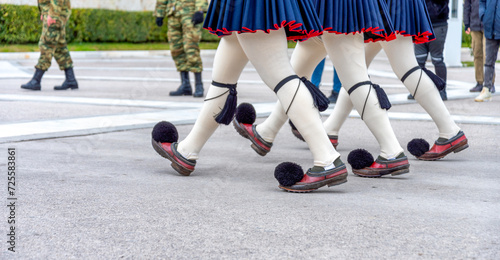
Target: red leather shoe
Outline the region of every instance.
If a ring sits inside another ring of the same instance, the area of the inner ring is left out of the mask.
[[[402,153],[395,159],[388,160],[379,156],[371,166],[360,169],[353,169],[353,173],[358,176],[363,177],[370,177],[374,178],[389,174],[393,175],[398,175],[408,173],[410,165],[409,166],[408,158]]]
[[[259,154],[259,155],[264,156],[268,153],[269,153],[271,148],[273,144],[270,142],[265,141],[257,132],[255,128],[256,126],[252,124],[249,124],[239,123],[236,118],[233,121],[233,123],[234,127],[241,136],[248,139],[252,142],[251,146],[253,150]]]
[[[152,138],[152,145],[156,152],[165,158],[171,161],[171,165],[174,170],[181,174],[185,176],[189,176],[194,170],[197,161],[187,159],[180,154],[176,149],[178,144],[177,142],[171,143],[161,143],[156,141]]]
[[[469,147],[468,140],[461,130],[457,135],[445,141],[439,141],[439,139],[435,142],[431,149],[416,159],[429,161],[436,160],[440,159],[444,157],[448,154],[452,152],[456,153],[461,151]]]
[[[336,149],[339,143],[338,142],[338,136],[336,135],[328,135],[328,137],[331,143],[334,147]]]
[[[279,189],[280,188],[287,191],[292,192],[302,193],[311,192],[317,189],[326,185],[329,187],[341,184],[347,182],[347,170],[345,165],[340,160],[340,165],[330,170],[326,170],[322,167],[315,166],[307,171],[302,180],[290,186],[285,186],[279,185]]]

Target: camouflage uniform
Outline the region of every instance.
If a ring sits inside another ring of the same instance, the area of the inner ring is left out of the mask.
[[[39,43],[40,51],[41,53],[38,64],[34,67],[44,71],[48,70],[51,65],[52,57],[54,57],[59,65],[60,69],[63,70],[74,67],[66,42],[66,24],[71,13],[70,0],[38,0],[39,8],[43,17],[43,28]],[[47,21],[47,16],[49,16],[57,22],[48,26]]]
[[[206,0],[157,0],[157,2],[154,14],[157,17],[167,17],[168,21],[168,37],[171,53],[178,71],[189,71],[194,73],[198,73],[202,71],[202,62],[198,45],[201,39],[202,24],[194,25],[191,20],[195,12],[200,11],[206,12],[207,7],[208,5]]]

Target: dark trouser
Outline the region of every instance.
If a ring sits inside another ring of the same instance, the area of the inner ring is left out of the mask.
[[[446,37],[448,29],[448,25],[434,27],[434,31],[436,39],[433,41],[427,43],[419,44],[415,44],[415,54],[418,62],[421,67],[425,67],[425,64],[429,53],[430,53],[432,62],[435,68],[435,73],[446,82],[447,78],[447,71],[446,66],[444,62],[444,58],[443,54],[445,42]]]
[[[486,45],[485,56],[486,54],[484,65],[484,81],[483,86],[488,88],[491,91],[493,85],[493,81],[495,73],[495,63],[497,59],[498,51],[498,50],[500,46],[500,40],[490,39],[486,39]]]

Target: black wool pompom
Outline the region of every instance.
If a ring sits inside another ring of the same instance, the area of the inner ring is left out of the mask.
[[[255,109],[252,104],[248,103],[242,103],[237,107],[236,116],[236,120],[240,123],[248,124],[252,124],[255,122],[256,118],[256,113]]]
[[[352,151],[349,154],[347,159],[349,164],[351,165],[353,169],[363,169],[363,168],[371,166],[374,161],[374,159],[372,155],[366,150],[362,149],[356,149]]]
[[[176,127],[171,123],[166,121],[162,121],[157,123],[154,127],[152,131],[152,137],[155,141],[163,143],[170,143],[177,142],[178,138],[178,133]]]
[[[409,142],[407,146],[407,150],[413,155],[418,158],[428,151],[429,151],[430,145],[426,140],[419,138],[415,138]]]
[[[274,174],[275,177],[278,181],[280,185],[285,186],[291,186],[300,181],[301,181],[304,175],[304,172],[301,166],[295,163],[291,162],[284,162],[276,166]]]

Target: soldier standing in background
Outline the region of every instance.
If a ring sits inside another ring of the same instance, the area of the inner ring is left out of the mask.
[[[40,18],[43,23],[43,30],[39,41],[40,55],[37,65],[35,67],[36,71],[32,79],[27,83],[22,85],[20,88],[32,90],[41,90],[41,79],[44,73],[48,70],[51,65],[52,56],[55,58],[61,70],[65,70],[65,80],[61,86],[55,86],[53,90],[78,89],[78,84],[75,78],[73,68],[73,63],[66,42],[66,25],[71,13],[71,6],[69,0],[38,0],[38,4],[41,14]]]
[[[162,26],[164,17],[167,17],[168,29],[168,39],[170,46],[171,53],[177,69],[180,73],[181,79],[181,84],[177,90],[170,92],[170,96],[192,95],[195,97],[203,97],[202,69],[202,61],[200,55],[200,50],[198,45],[201,39],[202,22],[205,19],[203,14],[206,10],[208,5],[206,0],[157,0],[157,2],[154,14],[156,18],[156,24],[160,27]],[[195,91],[193,95],[189,77],[189,71],[195,73]]]

